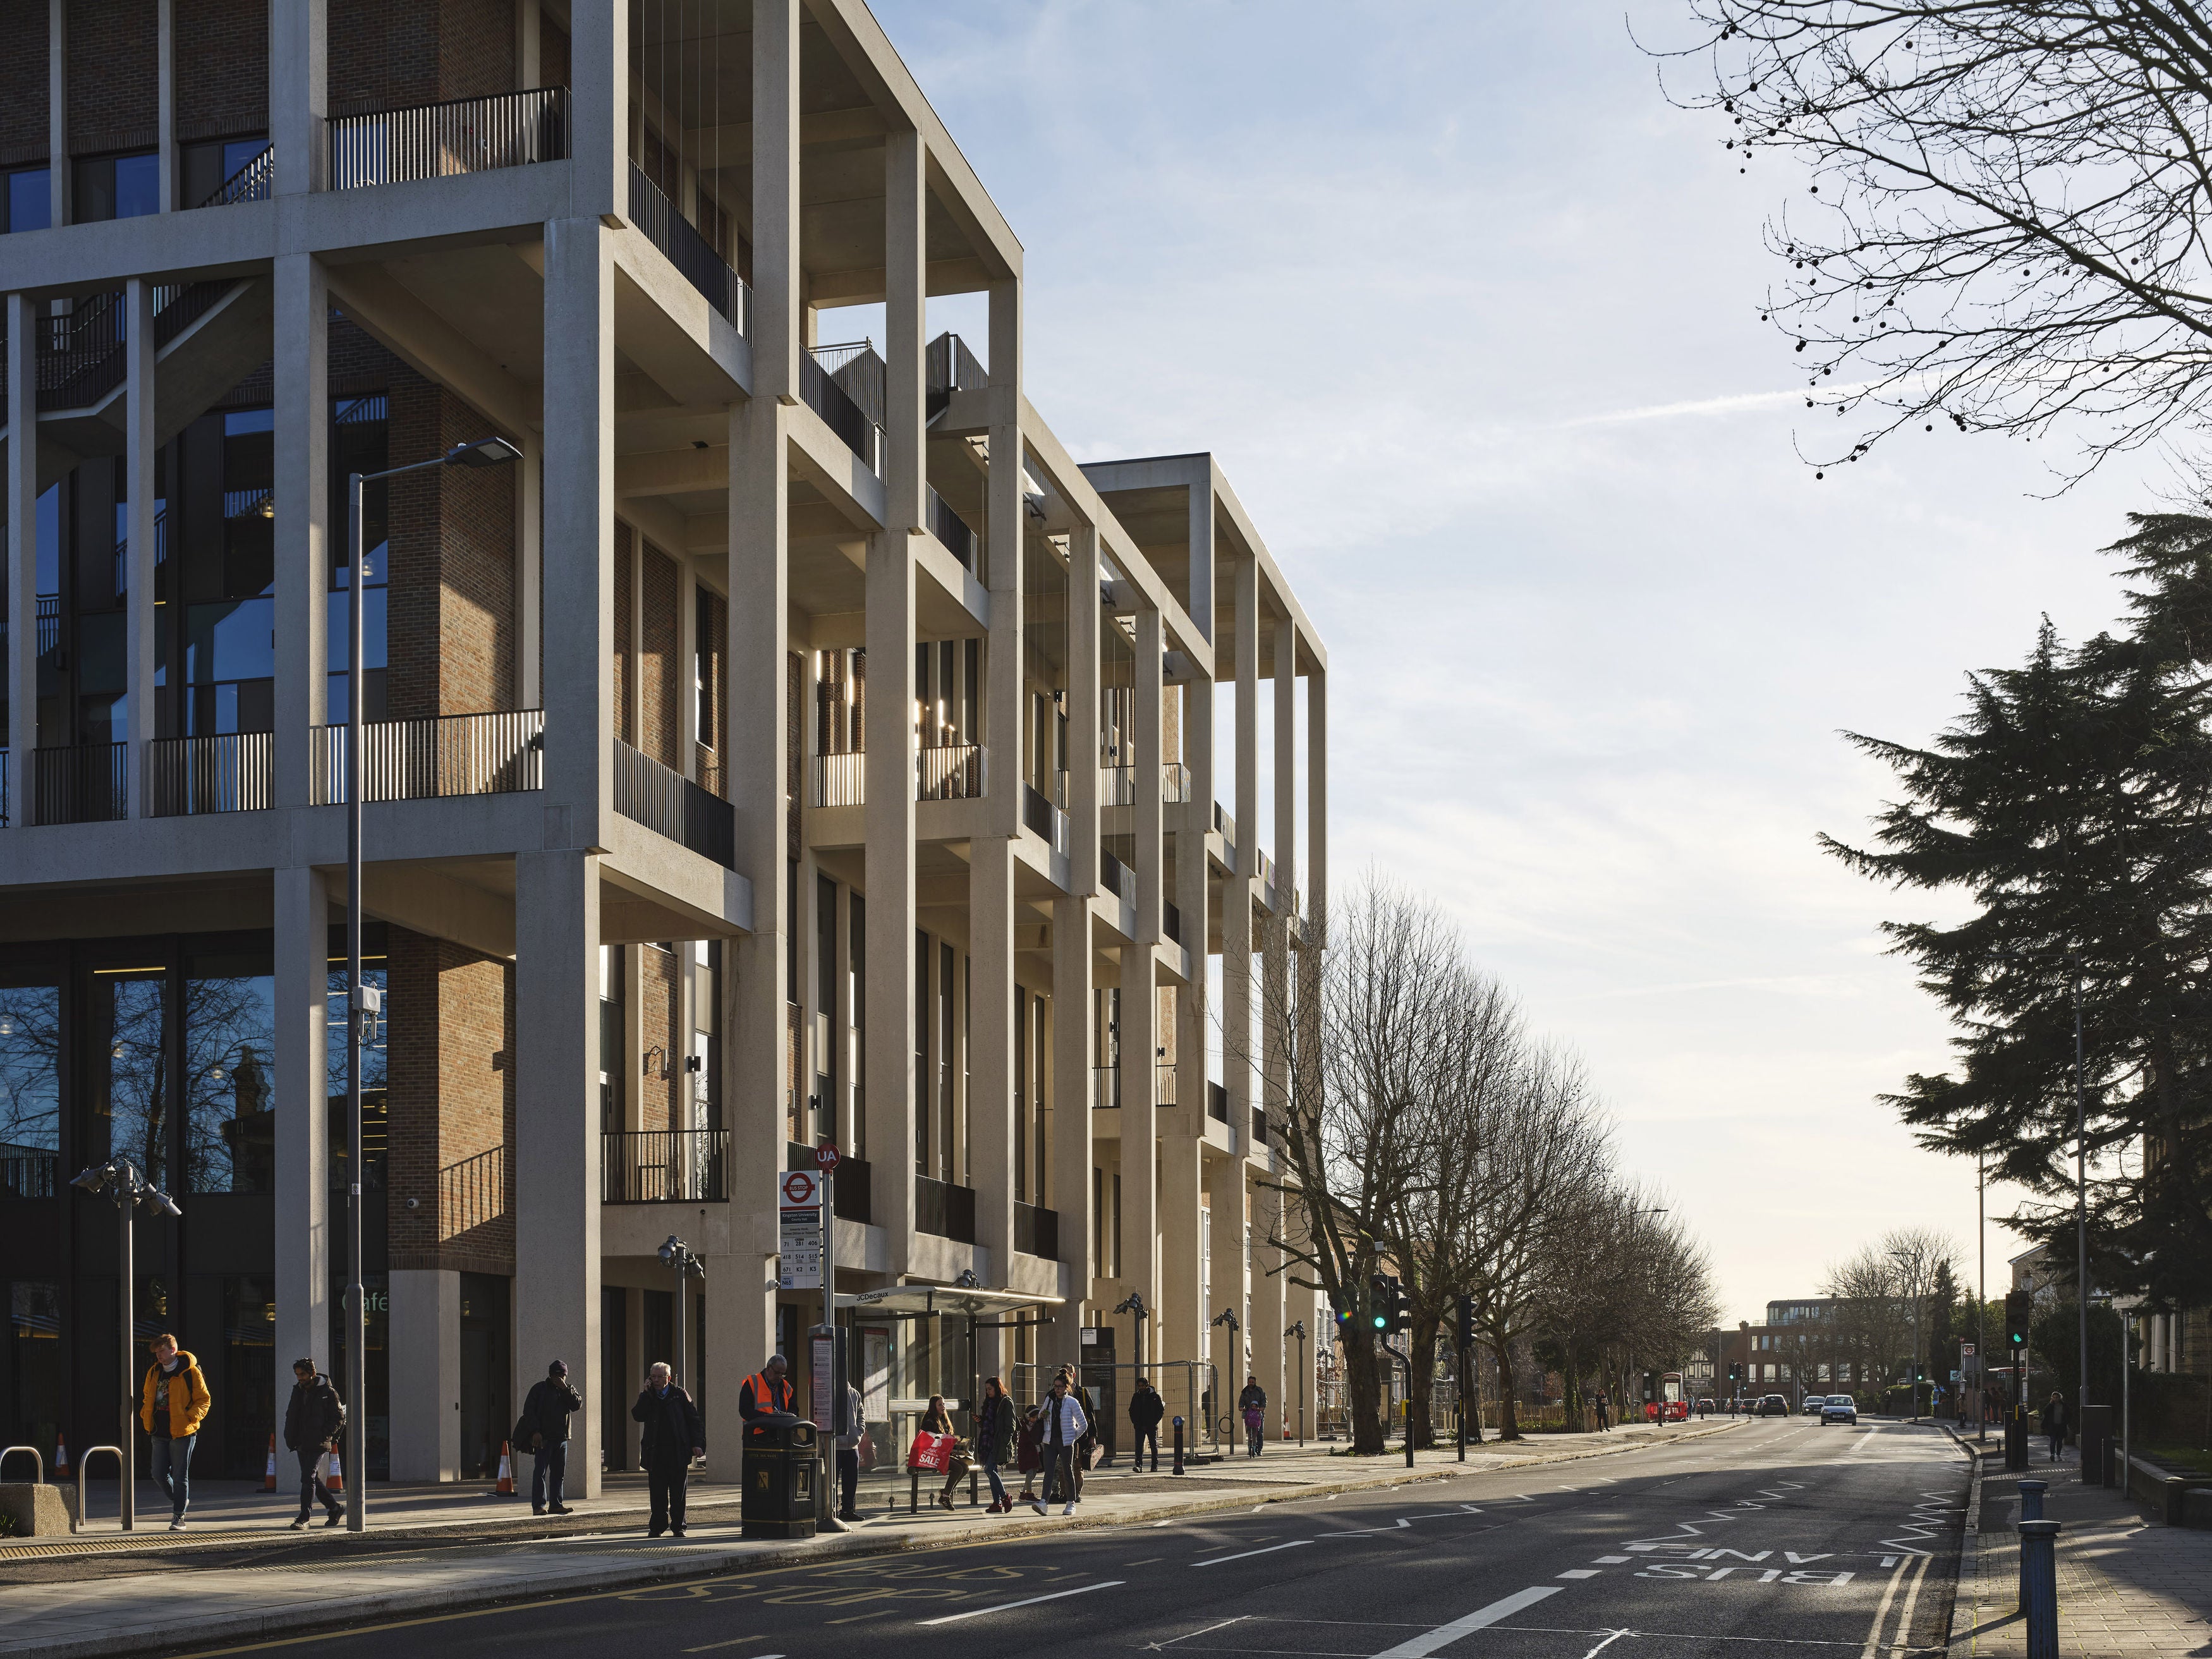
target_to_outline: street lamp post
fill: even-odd
[[[1908,1382],[1911,1420],[1917,1422],[1918,1415],[1918,1374],[1920,1367],[1920,1265],[1917,1251],[1890,1251],[1891,1258],[1908,1263],[1911,1276],[1911,1290],[1912,1299],[1912,1346]]]
[[[672,1233],[658,1249],[660,1261],[675,1273],[678,1281],[676,1291],[674,1380],[683,1381],[688,1358],[684,1304],[687,1299],[686,1281],[694,1275],[703,1281],[706,1276],[704,1266],[684,1241]]]
[[[1986,1279],[1985,1156],[1978,1155],[1978,1273],[1975,1408],[1978,1420],[1978,1443],[1985,1444],[1987,1418],[1985,1394],[1989,1353],[1985,1338]]]
[[[1133,1290],[1112,1310],[1115,1314],[1127,1313],[1132,1316],[1132,1346],[1133,1362],[1140,1377],[1145,1372],[1144,1321],[1149,1316],[1149,1311],[1139,1291]],[[1139,1452],[1133,1449],[1133,1473],[1136,1462],[1141,1459]],[[1112,1455],[1109,1449],[1107,1462],[1111,1463]]]
[[[138,1206],[173,1216],[181,1214],[175,1201],[127,1161],[113,1160],[82,1170],[70,1183],[89,1194],[106,1194],[117,1208],[119,1222],[120,1268],[120,1395],[118,1441],[121,1528],[127,1532],[133,1529],[137,1383],[134,1349],[135,1256],[131,1212]]]
[[[1233,1309],[1225,1308],[1210,1322],[1214,1328],[1225,1328],[1230,1334],[1232,1357],[1238,1352],[1237,1336],[1242,1326]],[[1218,1409],[1219,1401],[1216,1401],[1216,1409]]]
[[[1292,1325],[1288,1334],[1297,1340],[1298,1346],[1298,1357],[1294,1389],[1297,1401],[1298,1442],[1302,1449],[1305,1443],[1305,1419],[1304,1389],[1305,1375],[1304,1358],[1308,1333],[1304,1321],[1300,1319]]]
[[[362,808],[365,735],[364,590],[367,578],[364,524],[365,483],[437,466],[490,467],[520,459],[520,449],[504,438],[495,436],[462,444],[433,459],[369,473],[349,473],[348,483],[348,716],[345,765],[347,841],[347,1099],[349,1167],[347,1195],[348,1258],[346,1367],[346,1460],[352,1477],[345,1483],[347,1528],[358,1533],[365,1528],[366,1318],[362,1234],[364,1162],[362,1091],[362,1052],[366,1031],[381,1011],[381,991],[362,984]]]
[[[2069,961],[2072,972],[2072,996],[2074,1018],[2077,1210],[2077,1291],[2079,1380],[2075,1423],[2081,1421],[2081,1412],[2089,1404],[2088,1324],[2089,1284],[2086,1227],[2086,1154],[2083,1007],[2081,965],[2079,952],[2069,952]]]

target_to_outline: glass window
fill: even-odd
[[[348,539],[349,514],[348,474],[380,471],[387,465],[387,399],[381,393],[334,400],[331,495],[333,528],[327,626],[329,678],[325,720],[331,724],[344,724],[348,716],[349,653],[347,590],[350,585]],[[386,483],[379,482],[364,485],[362,521],[367,580],[363,586],[364,711],[367,720],[386,718],[386,599],[389,574]]]
[[[269,1193],[274,1191],[274,982],[265,953],[196,957],[189,964],[184,988],[187,1185],[191,1193]]]
[[[150,215],[159,212],[159,153],[146,152],[134,155],[77,158],[75,163],[75,199],[72,204],[72,219],[79,224]]]
[[[56,1156],[59,1149],[59,1089],[60,993],[58,985],[33,983],[0,986],[0,1199],[53,1196]]]
[[[332,957],[327,974],[327,1091],[330,1115],[330,1186],[332,1192],[343,1192],[349,1182],[349,1134],[346,1119],[349,1081],[345,1017],[348,997],[343,929],[332,929]],[[383,1190],[386,1158],[386,1036],[391,1010],[388,1006],[372,1037],[362,1048],[364,1187],[368,1192]],[[364,926],[363,981],[383,991],[387,986],[385,950],[380,930]]]
[[[273,1279],[263,1277],[227,1277],[222,1280],[224,1346],[222,1382],[216,1409],[222,1421],[223,1473],[233,1478],[249,1478],[264,1467],[269,1425],[280,1414],[274,1334],[276,1292]]]
[[[111,1158],[134,1164],[152,1182],[168,1185],[167,1143],[170,1113],[163,1046],[167,975],[160,968],[94,971],[90,979],[83,1054],[88,1073],[89,1111],[84,1161],[92,1164]]]
[[[60,1285],[51,1282],[17,1280],[8,1286],[11,1316],[8,1360],[9,1413],[5,1427],[8,1443],[35,1446],[50,1472],[53,1470],[57,1438],[61,1431],[64,1404],[64,1357],[62,1340]]]
[[[51,185],[49,168],[40,167],[15,171],[6,176],[6,229],[12,233],[48,228],[51,222]]]

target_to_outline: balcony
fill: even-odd
[[[915,1231],[969,1245],[975,1243],[975,1196],[972,1188],[954,1185],[918,1174],[915,1178]]]
[[[1209,1117],[1225,1125],[1230,1121],[1228,1098],[1224,1085],[1208,1080],[1206,1111]]]
[[[441,1243],[510,1214],[512,1208],[512,1172],[508,1147],[501,1145],[441,1169],[438,1173],[437,1237]]]
[[[0,1200],[50,1199],[56,1195],[58,1154],[52,1151],[0,1142]]]
[[[817,807],[862,805],[866,801],[865,751],[849,751],[842,753],[819,754],[813,757],[813,804]]]
[[[1178,1066],[1170,1062],[1161,1062],[1155,1065],[1155,1105],[1171,1108],[1179,1104]]]
[[[148,815],[161,817],[265,810],[273,806],[274,734],[266,731],[155,740],[147,746],[144,759],[144,786]]]
[[[635,228],[664,253],[692,286],[743,335],[750,336],[750,289],[721,255],[684,216],[665,193],[633,161],[629,179],[629,217]]]
[[[981,391],[988,388],[988,374],[958,336],[947,331],[931,342],[927,348],[925,363],[927,416],[933,420],[949,403],[953,391]]]
[[[1233,817],[1217,801],[1213,807],[1212,819],[1214,830],[1220,835],[1230,854],[1230,861],[1233,867],[1235,849],[1237,845],[1237,827]]]
[[[1101,766],[1099,805],[1103,807],[1133,807],[1136,799],[1135,781],[1136,769],[1133,766]],[[1161,768],[1161,800],[1166,804],[1179,804],[1188,799],[1189,769],[1182,763],[1164,763]]]
[[[860,1224],[872,1224],[872,1168],[866,1161],[847,1154],[842,1158],[834,1172],[833,1192],[833,1213],[836,1218]]]
[[[800,396],[872,472],[883,475],[884,460],[883,418],[885,408],[885,365],[871,344],[864,343],[813,348],[800,354]]]
[[[646,756],[620,738],[613,744],[613,793],[615,811],[728,869],[735,869],[734,810],[731,803],[712,794],[684,775]]]
[[[602,1132],[602,1199],[605,1203],[721,1202],[726,1200],[730,1131],[714,1129]]]
[[[1137,892],[1136,873],[1110,852],[1101,848],[1099,857],[1101,884],[1127,902],[1135,902]]]
[[[977,538],[975,530],[951,507],[933,487],[927,487],[927,526],[933,535],[949,550],[963,567],[972,572],[975,568]]]
[[[1094,1110],[1118,1109],[1121,1103],[1120,1070],[1118,1066],[1093,1066],[1092,1070],[1091,1106]]]
[[[362,799],[368,803],[436,799],[542,789],[544,710],[529,709],[368,723],[365,728]],[[311,728],[311,803],[317,805],[342,804],[346,800],[349,726],[331,725]]]
[[[1252,1111],[1251,1146],[1255,1149],[1263,1149],[1268,1146],[1268,1128],[1267,1115],[1263,1108],[1254,1107]]]
[[[982,744],[951,744],[923,747],[917,751],[916,800],[945,800],[982,798],[987,786],[987,753]]]
[[[126,775],[127,743],[94,743],[33,750],[33,822],[40,825],[83,823],[121,820],[128,816]]]
[[[1048,1261],[1059,1261],[1059,1217],[1056,1211],[1018,1201],[1014,1205],[1014,1248],[1018,1251]]]
[[[1024,824],[1047,843],[1055,854],[1064,857],[1069,854],[1069,820],[1066,814],[1033,787],[1025,785],[1024,792]]]
[[[325,120],[331,189],[342,190],[477,173],[568,158],[569,146],[568,88],[552,87],[380,111],[333,116]]]
[[[1171,902],[1163,901],[1163,933],[1167,939],[1179,945],[1182,943],[1180,909]]]
[[[1191,799],[1189,768],[1182,763],[1164,763],[1162,769],[1162,799],[1164,803],[1174,805],[1185,804]]]

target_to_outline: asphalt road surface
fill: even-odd
[[[1681,1659],[1767,1654],[1896,1656],[1942,1644],[1949,1613],[1969,1474],[1964,1456],[1938,1428],[1881,1422],[1846,1430],[1793,1418],[1635,1453],[1352,1496],[1269,1504],[1253,1510],[775,1570],[404,1620],[204,1653],[312,1650],[315,1659],[649,1653],[659,1659],[836,1659],[891,1643],[902,1658],[1062,1651],[1268,1656],[1300,1659],[1404,1659],[1482,1655],[1516,1659]]]

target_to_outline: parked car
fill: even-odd
[[[1757,1417],[1786,1417],[1790,1413],[1786,1398],[1779,1394],[1768,1394],[1759,1398],[1749,1414]]]
[[[1850,1395],[1834,1395],[1827,1397],[1820,1410],[1820,1419],[1824,1426],[1831,1423],[1843,1423],[1856,1426],[1857,1419],[1855,1400]]]
[[[1716,1401],[1711,1397],[1698,1397],[1695,1403],[1695,1410],[1697,1414],[1701,1417],[1710,1416],[1717,1409]]]

